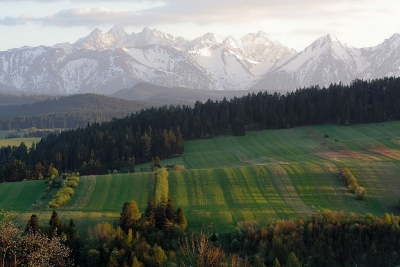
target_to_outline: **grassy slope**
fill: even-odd
[[[5,139],[6,136],[11,133],[16,133],[22,136],[24,134],[19,132],[13,131],[0,131],[0,147],[5,146],[9,146],[7,145],[14,146],[18,146],[23,142],[29,147],[33,144],[31,143],[36,143],[40,141],[40,138],[21,138]]]
[[[24,181],[26,182],[3,183],[0,187],[0,207],[5,210],[22,211],[29,210],[37,199],[39,199],[41,195],[45,190],[45,181]]]
[[[247,137],[220,137],[212,139],[186,142],[183,163],[189,170],[182,172],[174,172],[170,174],[170,194],[175,198],[175,203],[184,209],[192,226],[200,227],[204,223],[212,223],[220,229],[233,228],[239,221],[252,220],[265,222],[281,218],[290,218],[309,215],[318,210],[342,210],[349,212],[371,213],[379,215],[385,212],[397,212],[394,206],[400,196],[400,181],[397,176],[400,170],[400,151],[398,151],[400,135],[400,122],[382,124],[359,125],[350,127],[324,126],[301,127],[293,129],[247,133]],[[366,188],[368,196],[364,201],[356,201],[350,193],[337,179],[341,167],[349,167],[357,179],[360,185]],[[323,138],[326,132],[331,138]],[[373,151],[369,148],[380,148]]]
[[[219,231],[232,229],[239,222],[247,220],[256,220],[264,223],[281,218],[291,218],[310,215],[320,209],[352,211],[379,215],[385,212],[396,212],[394,205],[400,196],[400,180],[397,175],[400,171],[400,153],[399,149],[400,131],[400,122],[364,125],[345,127],[326,125],[272,131],[250,132],[244,137],[224,136],[206,140],[189,141],[185,143],[185,152],[183,157],[166,160],[161,163],[177,163],[184,164],[188,170],[170,172],[169,181],[169,192],[175,202],[176,207],[182,206],[190,225],[197,228],[212,222]],[[132,199],[138,202],[140,210],[144,211],[148,195],[154,191],[154,180],[151,173],[137,173],[135,174],[89,177],[82,177],[80,185],[71,203],[62,209],[63,218],[73,217],[85,224],[91,220],[95,221],[118,218],[123,202]],[[367,198],[362,201],[356,201],[346,188],[337,179],[341,167],[348,167],[357,179],[360,185],[367,189]],[[17,209],[23,212],[24,219],[30,217],[29,205],[21,205]],[[50,211],[42,210],[34,213],[44,213],[46,220],[50,217]],[[325,133],[329,134],[330,138],[324,138]]]

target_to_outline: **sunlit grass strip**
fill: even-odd
[[[128,174],[104,175],[85,177],[81,177],[82,189],[80,185],[71,203],[61,209],[67,210],[69,209],[80,210],[86,212],[120,212],[124,202],[132,200],[136,201],[141,211],[145,209],[149,195],[154,193],[154,182],[153,173],[147,172],[148,173]],[[92,192],[84,190],[83,185],[88,188],[94,184],[94,187]],[[86,196],[87,193],[91,194],[87,199]],[[79,198],[83,201],[78,202]]]

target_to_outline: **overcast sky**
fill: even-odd
[[[150,0],[127,0],[123,1],[113,0],[103,1],[85,0],[37,0],[33,1],[17,0],[0,0],[0,51],[23,46],[52,45],[63,42],[74,42],[81,37],[88,35],[95,27],[106,32],[114,25],[123,27],[128,33],[139,32],[146,26],[160,30],[190,40],[209,32],[224,36],[229,35],[239,38],[248,33],[262,30],[272,39],[298,51],[303,49],[321,36],[328,34],[334,35],[342,42],[358,48],[375,46],[396,33],[400,33],[400,0],[231,0],[166,0],[162,1]]]

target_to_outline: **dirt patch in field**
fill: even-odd
[[[393,159],[399,160],[400,158],[400,151],[398,150],[388,148],[384,147],[375,147],[373,148],[367,148],[364,150],[380,155]]]
[[[381,160],[377,157],[372,155],[364,154],[352,151],[346,150],[337,150],[335,151],[331,151],[319,152],[314,155],[316,155],[322,158],[330,160],[338,161],[343,158],[351,158],[361,160],[370,161],[374,161]]]

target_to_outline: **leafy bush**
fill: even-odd
[[[362,200],[364,198],[366,194],[366,190],[362,187],[358,187],[355,191],[355,198],[359,200]]]

